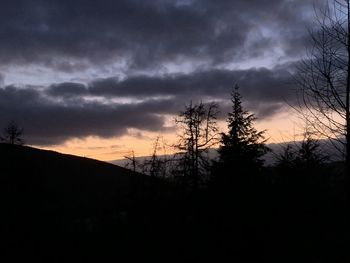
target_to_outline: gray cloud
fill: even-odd
[[[4,76],[1,72],[0,74],[0,86],[1,88],[4,84]]]
[[[156,101],[136,104],[118,105],[107,105],[91,102],[80,101],[80,103],[75,102],[71,104],[54,103],[43,96],[40,92],[33,89],[21,89],[11,86],[0,89],[0,124],[3,128],[10,120],[14,120],[20,124],[25,129],[25,133],[28,143],[44,145],[60,144],[68,139],[76,137],[82,137],[93,135],[104,137],[120,136],[126,133],[128,128],[136,128],[151,131],[158,131],[167,130],[163,126],[165,118],[158,114],[158,108],[164,108],[165,102],[161,101]],[[165,103],[169,106],[169,102]]]
[[[48,92],[50,95],[61,96],[90,96],[115,97],[119,98],[124,97],[140,98],[160,96],[173,96],[187,98],[200,98],[204,96],[220,99],[227,98],[233,85],[238,84],[242,87],[242,94],[249,100],[260,100],[265,103],[270,102],[279,102],[292,99],[293,94],[289,92],[293,81],[290,71],[293,64],[287,64],[288,68],[281,66],[271,69],[264,68],[244,70],[232,70],[218,69],[196,72],[188,74],[173,74],[157,76],[145,76],[147,75],[134,76],[121,80],[117,78],[113,78],[99,79],[90,83],[86,86],[78,83],[63,83],[49,87]]]
[[[124,80],[112,79],[100,79],[89,84],[73,83],[65,83],[55,84],[48,87],[33,87],[29,86],[21,88],[13,86],[8,86],[0,89],[0,125],[5,126],[8,121],[14,120],[24,127],[28,143],[44,145],[51,144],[59,144],[71,138],[77,138],[92,135],[103,137],[119,136],[127,133],[128,128],[135,128],[146,131],[167,131],[164,114],[177,114],[191,100],[198,101],[204,98],[227,101],[222,104],[222,118],[226,118],[225,112],[230,111],[229,96],[233,84],[238,83],[241,87],[241,92],[250,110],[254,110],[260,118],[270,117],[281,109],[284,100],[294,101],[292,96],[287,97],[291,76],[285,68],[281,67],[272,70],[264,69],[255,69],[239,71],[219,70],[200,72],[189,74],[157,76],[153,77],[145,76],[135,76]],[[124,103],[112,103],[110,99],[128,97],[132,102]],[[101,100],[88,100],[99,96]]]
[[[284,106],[284,100],[293,105],[295,99],[291,87],[293,82],[290,73],[295,68],[293,63],[278,65],[270,69],[257,66],[242,70],[232,70],[227,66],[260,58],[273,59],[278,51],[283,61],[298,58],[308,44],[306,27],[311,25],[310,12],[313,2],[318,6],[324,0],[223,0],[219,1],[205,0],[156,0],[152,1],[136,0],[51,0],[2,0],[0,11],[0,67],[2,71],[12,70],[12,78],[20,73],[13,73],[17,66],[23,66],[29,75],[31,69],[39,74],[49,68],[55,74],[66,77],[53,80],[45,79],[41,83],[51,83],[63,79],[67,81],[39,87],[24,83],[18,86],[4,84],[4,76],[0,74],[0,126],[5,126],[8,121],[14,120],[24,127],[28,143],[42,145],[59,144],[69,139],[93,135],[102,137],[121,136],[131,128],[149,131],[166,131],[164,114],[176,114],[191,100],[221,100],[222,118],[226,117],[224,113],[230,109],[228,101],[231,88],[236,84],[241,85],[241,92],[248,109],[255,111],[260,119],[271,117]],[[114,66],[114,62],[121,62],[120,70],[114,73]],[[108,79],[98,74],[108,67]],[[180,66],[185,62],[191,64],[185,69]],[[74,74],[86,70],[85,75]],[[180,72],[166,74],[159,72]],[[179,67],[175,71],[170,67]]]
[[[85,68],[85,63],[79,62],[83,59],[90,61],[91,66],[121,59],[126,60],[131,68],[150,68],[168,62],[183,60],[203,60],[209,63],[220,63],[239,59],[259,56],[268,49],[273,50],[277,44],[275,36],[287,52],[291,52],[289,43],[304,42],[305,26],[310,21],[300,14],[311,6],[311,0],[302,1],[272,0],[244,0],[234,1],[228,0],[216,1],[204,0],[188,1],[188,4],[179,4],[180,1],[103,0],[99,1],[89,0],[61,0],[45,1],[41,0],[13,1],[5,0],[1,2],[0,17],[0,63],[37,63],[64,71]],[[272,35],[264,35],[261,31],[263,27],[275,31]]]
[[[48,95],[54,96],[67,97],[74,97],[78,95],[80,96],[83,95],[87,94],[87,88],[84,84],[80,83],[68,82],[64,82],[66,83],[52,84],[52,85],[48,87],[47,91]]]

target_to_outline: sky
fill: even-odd
[[[309,30],[315,26],[314,10],[323,5],[325,0],[119,0],[1,0],[0,16],[0,127],[5,127],[11,119],[24,129],[24,138],[28,145],[105,160],[111,160],[121,158],[132,150],[138,155],[146,155],[152,152],[152,143],[159,134],[169,145],[175,140],[176,128],[173,119],[190,101],[217,101],[221,111],[220,118],[222,127],[230,107],[230,92],[235,84],[239,84],[245,108],[255,113],[258,118],[257,129],[267,129],[267,136],[272,143],[289,140],[294,135],[297,124],[289,106],[296,105],[295,88],[293,73],[310,45]]]

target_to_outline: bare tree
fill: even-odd
[[[125,168],[129,168],[131,166],[133,172],[136,173],[137,164],[134,151],[132,150],[130,154],[126,156],[123,157],[128,160],[128,161],[125,166]]]
[[[168,170],[168,164],[171,160],[169,158],[166,153],[166,144],[163,139],[162,137],[158,136],[157,137],[154,142],[152,155],[148,158],[144,160],[145,161],[141,164],[143,172],[143,173],[148,174],[152,177],[165,177],[169,174],[167,174]],[[160,155],[158,154],[161,149],[164,152]]]
[[[16,122],[12,121],[4,128],[3,132],[3,136],[1,137],[1,141],[14,145],[23,145],[24,143],[24,141],[22,137],[23,135],[23,128],[20,128],[17,124]]]
[[[350,161],[350,88],[350,37],[349,33],[350,21],[350,0],[333,0],[333,4],[328,4],[324,10],[320,12],[316,12],[316,17],[317,29],[310,32],[312,43],[312,48],[309,52],[306,58],[299,67],[295,78],[299,87],[298,91],[299,105],[298,110],[318,134],[328,138],[333,142],[335,138],[339,143],[333,143],[343,153],[346,161],[346,168],[349,173]]]
[[[199,182],[200,176],[204,174],[208,168],[207,165],[207,159],[204,154],[219,141],[218,136],[218,131],[216,122],[218,113],[218,105],[215,103],[203,104],[202,102],[194,105],[190,102],[174,121],[181,126],[182,132],[179,136],[179,140],[175,147],[179,150],[182,157],[181,163],[183,171],[183,174],[188,181],[195,187],[197,187]]]
[[[160,171],[160,161],[157,155],[157,153],[159,142],[160,137],[158,136],[155,141],[153,151],[150,162],[150,173],[151,177],[155,177]]]

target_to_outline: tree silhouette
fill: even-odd
[[[327,160],[327,156],[321,152],[319,148],[320,146],[317,140],[313,138],[309,135],[308,134],[301,144],[300,149],[299,147],[298,154],[296,159],[297,165],[307,166],[305,167],[309,168],[313,168],[318,167],[322,164]]]
[[[297,157],[297,153],[296,151],[291,144],[287,144],[284,148],[283,146],[282,152],[276,156],[277,161],[276,162],[276,166],[279,170],[284,171],[291,171],[293,170],[295,166],[295,162]]]
[[[216,165],[220,169],[220,173],[226,173],[227,170],[230,173],[239,172],[237,173],[247,172],[251,172],[262,167],[263,163],[262,157],[269,149],[265,146],[264,131],[257,131],[253,125],[256,119],[255,115],[243,109],[241,100],[242,98],[239,92],[239,88],[236,84],[231,94],[232,110],[228,115],[227,121],[229,130],[228,133],[222,133],[221,140],[222,144],[219,149],[219,160]]]
[[[129,155],[123,157],[128,161],[125,166],[126,168],[130,168],[128,167],[131,166],[133,172],[136,173],[137,163],[135,155],[135,152],[132,150],[129,154]]]
[[[334,145],[338,149],[345,154],[346,165],[348,172],[350,165],[350,60],[350,37],[349,33],[350,23],[350,0],[334,0],[333,5],[329,5],[322,11],[316,14],[316,19],[317,29],[311,32],[312,48],[304,61],[299,67],[295,78],[299,87],[298,92],[300,105],[297,109],[305,118],[318,134],[328,138]],[[340,150],[334,142],[336,138],[343,146]]]
[[[158,136],[157,136],[154,143],[152,155],[150,157],[145,159],[141,165],[142,167],[142,172],[151,176],[152,177],[165,177],[169,175],[168,172],[168,164],[171,160],[169,158],[166,154],[166,145],[162,137]],[[160,149],[163,150],[163,154],[159,156],[158,152]]]
[[[24,141],[22,137],[23,135],[23,128],[20,128],[17,124],[16,122],[12,121],[4,128],[3,133],[3,137],[1,137],[1,141],[14,145],[23,145],[24,143]]]
[[[181,126],[182,132],[179,136],[179,142],[175,145],[176,149],[180,150],[182,172],[185,177],[192,186],[197,187],[201,176],[205,174],[208,170],[208,163],[205,154],[213,146],[218,143],[218,131],[216,122],[218,111],[218,107],[216,103],[205,104],[201,102],[193,105],[192,102],[186,106],[184,111],[180,112],[179,116],[174,121]]]
[[[294,146],[289,144],[284,148],[282,153],[277,156],[277,160],[276,167],[281,171],[289,173],[295,173],[297,170],[305,172],[315,171],[320,169],[322,165],[328,160],[328,156],[321,151],[319,141],[313,138],[312,135],[306,132],[303,140],[300,144],[296,142]]]

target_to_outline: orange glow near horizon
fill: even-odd
[[[153,144],[158,135],[157,133],[142,132],[142,137],[131,135],[127,135],[119,137],[105,139],[97,137],[89,137],[82,139],[73,139],[68,141],[62,145],[53,146],[47,147],[39,147],[42,149],[53,150],[62,153],[71,154],[86,157],[103,161],[111,161],[120,159],[124,159],[124,156],[130,156],[134,150],[135,156],[147,156],[152,154],[152,150]]]
[[[96,137],[88,137],[81,139],[73,139],[68,141],[61,145],[46,147],[39,147],[42,149],[52,150],[63,153],[87,157],[103,161],[111,161],[120,159],[124,159],[124,156],[131,156],[133,150],[135,155],[136,156],[149,156],[152,154],[154,143],[157,137],[160,136],[162,140],[168,147],[166,147],[166,152],[162,151],[157,154],[169,154],[174,153],[175,150],[170,147],[177,139],[175,133],[166,133],[164,134],[152,132],[146,132],[135,130],[130,130],[128,135],[107,139]],[[302,139],[302,124],[298,120],[297,116],[289,111],[285,111],[270,119],[258,121],[255,122],[255,127],[259,130],[266,130],[265,137],[268,139],[267,143],[279,143]],[[226,130],[226,121],[220,121],[219,126],[222,131]]]

